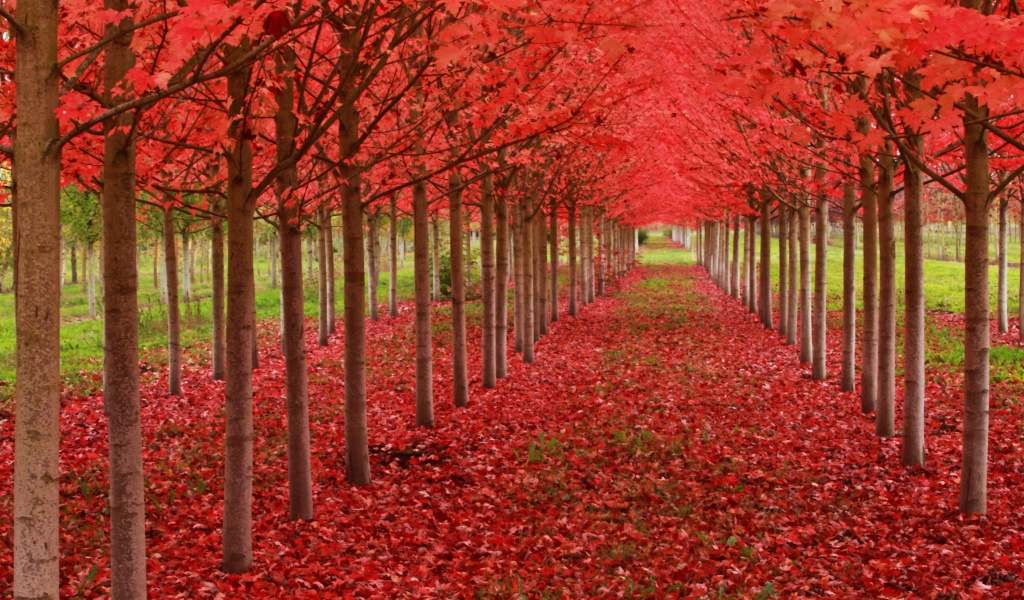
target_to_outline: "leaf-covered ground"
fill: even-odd
[[[166,397],[160,370],[145,372],[144,416],[148,482],[150,595],[161,598],[324,598],[328,597],[481,598],[685,597],[690,598],[983,598],[1024,596],[1024,541],[1017,516],[1024,501],[1020,406],[999,401],[992,414],[990,517],[965,519],[956,513],[960,409],[955,375],[932,372],[928,389],[928,468],[909,471],[899,466],[899,440],[878,441],[854,394],[841,393],[835,380],[813,383],[795,353],[736,302],[722,295],[695,266],[653,266],[634,271],[614,294],[585,309],[580,318],[563,318],[539,344],[535,366],[511,360],[510,377],[491,392],[471,383],[472,406],[456,410],[449,403],[447,324],[437,315],[435,384],[438,428],[428,431],[414,428],[412,313],[370,325],[368,348],[373,485],[359,490],[344,484],[341,335],[325,350],[310,337],[311,404],[317,520],[308,524],[287,522],[283,365],[271,343],[273,324],[266,324],[266,352],[256,382],[255,566],[248,576],[225,576],[218,571],[223,425],[221,392],[198,363],[186,368],[185,398]],[[66,397],[63,410],[62,549],[63,596],[98,597],[107,592],[105,437],[101,397]],[[10,582],[12,437],[11,415],[1,415],[0,450],[0,586]],[[478,359],[478,329],[470,328],[470,357]],[[830,370],[838,372],[838,353],[831,353]]]

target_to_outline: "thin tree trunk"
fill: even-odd
[[[998,244],[998,299],[997,314],[999,333],[1007,333],[1009,329],[1008,324],[1008,284],[1007,280],[1008,270],[1007,245],[1008,229],[1008,205],[1010,200],[1006,197],[999,199]]]
[[[879,241],[879,275],[878,350],[876,434],[883,437],[895,436],[895,350],[896,308],[895,247],[893,214],[893,180],[894,174],[893,157],[883,152],[880,156],[882,163],[878,168],[878,185],[877,198]]]
[[[167,277],[167,307],[168,341],[167,347],[168,357],[168,371],[169,393],[176,396],[182,396],[181,379],[180,311],[178,286],[179,288],[173,209],[168,207],[163,210],[163,236],[166,246],[164,254]]]
[[[856,257],[856,189],[853,183],[847,183],[844,187],[843,216],[843,341],[841,379],[841,391],[851,392],[855,391],[856,363]]]
[[[738,299],[741,297],[740,265],[740,217],[737,215],[733,217],[733,239],[732,262],[732,289],[731,291],[733,298]]]
[[[224,516],[223,531],[223,571],[234,574],[247,572],[252,563],[252,483],[253,455],[252,379],[255,332],[254,314],[253,233],[254,200],[251,196],[252,180],[252,150],[242,119],[248,97],[249,69],[243,69],[228,76],[230,149],[228,153],[227,202],[228,258],[225,403],[226,407]],[[248,43],[243,40],[243,47],[231,49],[230,54],[240,55]]]
[[[535,226],[533,222],[533,208],[528,195],[523,199],[522,238],[521,251],[523,268],[522,293],[522,311],[523,321],[522,334],[523,340],[522,361],[527,364],[535,363],[534,348],[535,337],[534,332],[534,274],[533,263],[534,246],[533,237],[535,233]],[[520,291],[519,280],[516,284],[517,295]]]
[[[452,343],[452,363],[453,369],[452,386],[453,400],[456,407],[464,407],[468,405],[467,343],[466,338],[465,299],[465,273],[463,239],[462,177],[454,170],[449,176],[449,214],[450,248]]]
[[[989,152],[984,121],[988,114],[987,108],[979,107],[976,99],[969,95],[964,101],[969,109],[964,116],[964,141],[966,174],[965,210],[967,221],[967,231],[964,251],[966,290],[965,300],[964,389],[963,449],[959,508],[963,514],[984,514],[987,510],[987,484],[989,409],[989,257],[988,241],[990,192],[989,187]]]
[[[799,237],[800,223],[799,210],[795,206],[789,208],[788,220],[789,224],[789,238],[787,244],[789,257],[788,280],[787,288],[789,309],[788,314],[787,337],[786,341],[788,345],[794,345],[798,343],[799,331],[798,327],[800,312],[799,295],[800,275],[799,262],[800,264]]]
[[[128,133],[136,117],[128,113],[104,122],[103,190],[101,196],[103,231],[102,259],[105,297],[103,310],[104,366],[104,407],[107,418],[110,476],[111,539],[110,544],[111,598],[115,600],[146,597],[145,493],[142,454],[142,435],[138,359],[138,299],[136,198],[135,194],[136,156],[134,137]],[[104,98],[111,106],[129,99],[130,92],[117,92],[135,61],[131,34],[120,34],[105,48],[104,69]],[[103,8],[130,16],[130,4],[125,0],[106,0]],[[117,26],[130,28],[133,19],[126,15]],[[90,274],[90,293],[94,294],[94,276]],[[106,33],[113,34],[116,26],[109,24]]]
[[[182,256],[181,261],[181,277],[182,297],[187,303],[191,297],[191,285],[193,281],[192,264],[192,256],[191,239],[186,230],[181,235]]]
[[[810,259],[810,207],[805,199],[801,199],[798,206],[799,214],[799,259],[800,283],[799,318],[800,362],[804,364],[812,362],[813,347],[812,314],[811,270]]]
[[[496,218],[497,222],[496,235],[496,267],[494,291],[495,299],[495,369],[496,377],[501,378],[507,377],[507,330],[508,324],[507,311],[509,260],[508,252],[509,246],[509,221],[508,206],[503,193],[496,198]],[[484,179],[485,191],[489,180]]]
[[[828,201],[825,193],[820,193],[817,200],[816,213],[815,246],[815,261],[813,341],[812,379],[821,381],[827,378],[826,366],[827,350],[826,342],[827,324],[827,261],[829,224],[828,213]]]
[[[358,487],[371,484],[369,456],[366,396],[366,289],[363,250],[362,204],[360,166],[341,160],[342,231],[344,296],[344,364],[345,460],[347,481]],[[342,108],[339,121],[340,157],[345,158],[355,154],[359,137],[359,116],[353,99]],[[354,58],[361,34],[355,26],[343,39],[343,46]],[[425,276],[426,256],[425,250],[422,254],[422,265],[417,265],[417,301],[421,291],[426,294]],[[425,221],[423,230],[416,235],[426,249],[426,243]]]
[[[72,243],[69,248],[71,277],[71,284],[78,284],[77,254],[77,243]],[[157,270],[157,262],[158,258],[154,255],[154,267],[153,271],[154,289],[159,286]],[[158,248],[154,245],[154,249]]]
[[[578,300],[577,251],[576,228],[576,205],[573,201],[569,206],[568,215],[568,259],[569,281],[568,315],[573,316],[578,316]]]
[[[875,188],[874,165],[869,155],[862,154],[860,159],[861,200],[863,215],[863,297],[861,371],[861,397],[862,411],[866,414],[876,410],[878,386],[877,374],[878,366],[878,247],[877,200]]]
[[[326,240],[327,286],[327,308],[328,332],[333,335],[337,333],[336,296],[336,281],[335,248],[334,238],[333,215],[330,209],[326,209]]]
[[[547,291],[548,286],[547,271],[547,241],[545,217],[539,201],[536,205],[536,211],[534,217],[534,275],[535,339],[539,340],[541,336],[548,333]]]
[[[368,264],[369,280],[369,311],[371,321],[377,321],[379,308],[378,295],[380,262],[378,242],[379,234],[379,214],[375,212],[368,217],[369,234],[366,243],[366,255]]]
[[[224,304],[225,296],[224,261],[223,218],[215,215],[212,220],[212,325],[213,329],[212,352],[212,368],[214,380],[225,380],[225,317]],[[223,210],[223,205],[221,200],[215,198],[213,212],[220,214]]]
[[[606,266],[607,258],[607,254],[605,226],[605,220],[603,216],[599,216],[597,231],[598,233],[597,246],[598,253],[595,268],[596,272],[597,296],[604,296],[605,292]]]
[[[903,366],[904,381],[902,435],[902,461],[904,465],[923,465],[925,461],[924,391],[925,382],[925,314],[922,221],[923,179],[921,172],[911,160],[904,160],[905,267],[904,360]],[[921,156],[924,152],[923,137],[908,129],[908,144]],[[920,81],[916,77],[910,81]]]
[[[793,308],[789,305],[788,286],[788,269],[793,267],[788,262],[787,242],[789,234],[788,230],[789,224],[787,218],[788,210],[780,201],[778,218],[779,224],[779,236],[778,241],[779,263],[779,333],[789,340],[789,311]]]
[[[442,298],[441,293],[439,269],[440,271],[440,239],[438,218],[435,214],[432,219],[432,291],[431,298],[433,302],[441,302]]]
[[[318,266],[318,344],[322,347],[329,345],[329,307],[328,290],[329,286],[327,272],[327,232],[330,226],[325,207],[321,206],[317,208],[317,250],[320,258]]]
[[[284,163],[294,154],[297,119],[294,112],[294,77],[296,56],[292,48],[284,48],[277,56],[277,70],[283,84],[276,94],[277,109],[275,116],[277,163],[290,165],[278,172],[276,183],[281,245],[283,314],[284,331],[282,341],[284,353],[287,425],[287,451],[289,498],[289,519],[311,520],[313,515],[310,433],[309,429],[307,352],[304,322],[304,289],[301,270],[302,231],[301,226],[301,206],[291,195],[298,184],[298,169],[294,162]],[[326,335],[326,267],[322,250],[319,276],[321,308],[320,329]],[[325,251],[323,209],[318,212],[321,219],[319,245]],[[313,240],[311,235],[306,238],[312,268]]]
[[[389,248],[390,255],[389,260],[389,315],[392,317],[398,317],[398,304],[397,281],[398,277],[397,250],[397,226],[398,222],[397,207],[398,192],[396,192],[390,197],[389,214],[389,223],[390,227],[389,236],[390,243]]]
[[[86,263],[85,267],[88,290],[87,298],[88,306],[88,315],[89,319],[97,319],[96,286],[96,272],[95,265],[96,261],[94,251],[94,242],[89,242],[85,245],[86,251]]]
[[[525,320],[523,305],[525,295],[524,290],[525,269],[523,265],[523,221],[522,216],[524,207],[521,203],[513,208],[513,238],[512,242],[514,246],[513,258],[514,280],[514,295],[513,299],[514,321],[514,352],[522,354],[524,338],[523,331]]]
[[[550,203],[549,227],[550,247],[550,296],[549,300],[550,310],[550,322],[554,322],[558,321],[559,314],[558,305],[558,243],[559,245],[557,214],[557,203],[553,197]]]
[[[427,192],[425,183],[421,182],[413,185],[415,283],[416,309],[415,331],[416,339],[416,422],[418,426],[432,428],[434,424],[433,403],[432,346],[429,259],[429,221]],[[435,288],[439,288],[437,277],[437,260],[438,248],[437,221],[434,219],[434,262]]]
[[[495,263],[494,240],[494,182],[492,173],[487,173],[483,178],[481,200],[481,259],[482,343],[481,378],[483,389],[493,389],[496,385],[496,336],[497,330],[495,322]]]
[[[756,236],[756,217],[752,216],[748,216],[746,226],[746,297],[746,305],[751,313],[757,313],[755,244]],[[698,228],[698,237],[701,230]],[[701,246],[698,240],[698,248]]]
[[[1018,320],[1019,338],[1024,342],[1024,192],[1021,195],[1021,222],[1019,228],[1019,240],[1020,250],[1018,270],[1019,276],[1018,303]]]
[[[765,199],[762,204],[761,217],[760,297],[760,304],[762,311],[762,321],[766,329],[773,329],[772,298],[770,261],[770,244],[771,240],[770,231],[771,217],[769,200]]]

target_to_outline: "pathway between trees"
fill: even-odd
[[[471,380],[471,406],[454,410],[449,401],[447,330],[436,336],[437,429],[414,428],[412,311],[369,325],[368,355],[373,486],[357,490],[343,481],[341,343],[323,349],[309,343],[316,522],[287,523],[283,370],[277,350],[269,347],[256,377],[255,566],[248,575],[228,577],[219,572],[223,421],[221,392],[201,369],[186,369],[185,398],[165,398],[163,375],[152,374],[143,399],[149,499],[149,573],[152,597],[484,597],[815,597],[965,597],[1019,596],[1024,588],[1019,572],[1024,550],[1011,518],[1024,498],[1006,484],[1020,468],[1009,460],[994,463],[991,517],[967,520],[956,514],[957,411],[950,400],[931,401],[944,387],[929,389],[929,468],[908,475],[899,465],[897,441],[878,442],[854,395],[839,393],[836,381],[813,383],[788,349],[737,302],[723,296],[697,267],[655,266],[635,270],[611,296],[588,307],[580,318],[563,318],[537,347],[537,365],[510,362],[510,377],[488,392]],[[66,398],[63,416],[62,592],[90,597],[105,593],[107,585],[105,435],[100,398]],[[4,414],[0,447],[0,540],[11,545],[12,425]],[[479,315],[469,328],[471,372],[478,372]],[[10,580],[11,552],[0,552],[0,581]],[[1009,436],[996,427],[993,454],[1000,457]]]

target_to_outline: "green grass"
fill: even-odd
[[[65,380],[80,378],[100,370],[103,342],[102,320],[88,318],[88,299],[79,283],[65,283],[61,300],[61,372]],[[139,285],[139,344],[143,361],[160,363],[165,361],[167,309],[161,304],[159,289],[153,285],[151,254],[142,255]],[[182,323],[182,343],[185,348],[205,345],[212,336],[212,283],[198,279],[192,287],[192,301],[181,303]],[[15,322],[14,294],[0,294],[0,403],[12,393],[15,369]],[[272,288],[267,261],[261,258],[257,261],[256,304],[258,318],[280,318],[280,288]],[[413,258],[408,254],[404,266],[398,270],[398,292],[400,300],[413,296]],[[317,282],[305,278],[304,311],[307,317],[315,317],[319,311]],[[340,255],[336,264],[336,305],[339,312],[344,308]],[[388,297],[389,275],[386,269],[381,272],[377,300],[385,305]],[[102,298],[97,288],[97,312],[102,314]],[[70,267],[66,274],[70,282]]]

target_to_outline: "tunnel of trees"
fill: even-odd
[[[587,395],[562,380],[561,362],[631,335],[578,341],[633,289],[664,270],[643,257],[645,244],[696,264],[680,272],[720,311],[721,327],[758,323],[746,345],[780,349],[813,397],[836,409],[815,427],[867,422],[857,434],[876,445],[878,469],[856,481],[858,491],[891,477],[944,478],[933,492],[966,528],[1016,509],[1003,491],[1016,484],[1006,475],[1023,453],[1017,421],[990,445],[993,343],[1012,363],[1024,337],[1024,122],[1022,118],[1024,18],[1016,2],[754,0],[706,3],[678,0],[283,1],[185,0],[175,3],[0,0],[0,205],[0,293],[10,297],[10,353],[0,348],[3,477],[4,586],[18,600],[94,594],[129,599],[185,593],[301,597],[293,574],[269,579],[268,522],[283,548],[307,545],[348,510],[332,494],[366,506],[412,493],[393,484],[392,464],[430,465],[429,440],[454,435],[463,454],[486,453],[473,419],[513,420],[494,399],[564,383],[560,399]],[[195,525],[205,550],[190,557],[214,581],[165,573],[154,534],[190,525],[168,517],[165,478],[184,480],[217,525]],[[363,595],[394,596],[415,589],[417,578],[387,580],[351,557],[331,565],[332,550],[320,547],[321,580],[377,580]],[[1020,594],[1024,554],[1005,544],[963,589]],[[88,560],[75,560],[68,495],[101,498]],[[504,586],[477,581],[431,593],[452,598],[474,589],[524,598],[523,573],[557,568],[525,565]],[[525,465],[585,455],[541,433],[526,451]],[[939,321],[959,354],[952,368],[932,369]],[[956,437],[955,464],[929,462],[935,429]],[[684,597],[721,597],[725,585],[713,578],[675,588]],[[672,587],[630,574],[630,593],[671,597]],[[783,584],[752,578],[739,596],[772,598]],[[957,407],[955,423],[938,423],[929,411],[939,394]],[[100,480],[69,474],[68,461],[98,465]],[[68,362],[87,331],[98,356]],[[620,437],[642,458],[647,439],[626,427]],[[742,560],[772,560],[754,544],[737,549]],[[687,362],[683,349],[658,341],[659,355]],[[383,401],[401,407],[394,420],[373,412]],[[281,464],[280,485],[267,483],[266,464]],[[999,367],[998,383],[1024,379]],[[999,545],[991,524],[977,538]],[[640,384],[625,397],[653,398]],[[925,591],[893,587],[892,598]],[[730,534],[714,549],[738,546]]]

